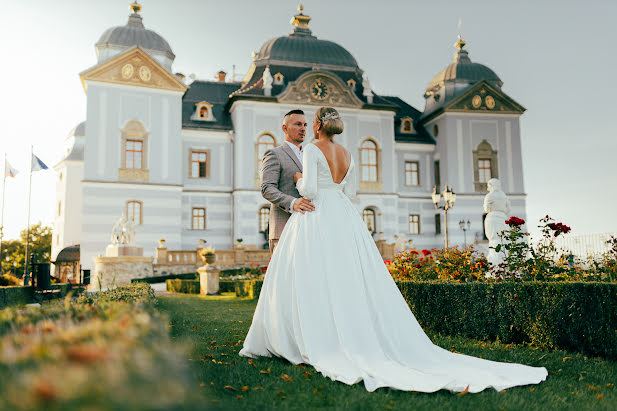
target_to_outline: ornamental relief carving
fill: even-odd
[[[138,56],[134,56],[122,65],[117,65],[103,75],[104,78],[113,82],[119,82],[142,86],[164,88],[164,82],[162,77],[156,73],[157,70],[150,64],[142,59]]]
[[[327,73],[311,73],[301,76],[296,82],[291,82],[287,88],[281,95],[278,100],[280,102],[318,105],[322,106],[326,105],[340,107],[352,107],[357,108],[362,107],[363,102],[354,95],[349,86],[345,85],[336,77]]]

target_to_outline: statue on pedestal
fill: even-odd
[[[505,222],[510,211],[510,202],[506,195],[502,190],[500,180],[493,178],[488,181],[487,185],[489,193],[485,196],[484,203],[484,210],[487,214],[485,221],[485,232],[489,242],[489,251],[487,259],[494,267],[504,262],[502,256],[493,249],[501,242],[499,234],[508,228]]]
[[[122,244],[123,245],[132,245],[134,241],[135,233],[135,227],[131,220],[127,221],[123,213],[122,215],[114,225],[112,229],[111,238],[111,244],[114,245]]]

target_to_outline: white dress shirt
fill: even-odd
[[[303,165],[303,161],[302,146],[299,147],[294,144],[290,142],[285,140],[285,143],[288,144],[298,159],[301,165]],[[289,212],[292,213],[293,211],[293,206],[296,200],[295,198],[291,203]]]

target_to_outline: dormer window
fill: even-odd
[[[282,85],[284,82],[284,76],[279,72],[273,76],[273,84],[276,85]]]
[[[413,128],[413,119],[409,117],[406,117],[401,119],[401,130],[400,128],[401,133],[411,133],[414,131]]]
[[[352,91],[356,91],[355,90],[356,83],[354,79],[349,79],[347,82],[347,84]]]
[[[215,119],[212,110],[213,105],[205,101],[200,101],[202,102],[196,103],[196,107],[195,111],[191,117],[191,120],[204,121],[215,121]]]

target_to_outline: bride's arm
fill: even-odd
[[[317,159],[309,145],[304,149],[303,158],[303,177],[297,181],[296,186],[301,196],[308,199],[313,199],[317,193]]]
[[[349,174],[346,179],[346,183],[343,189],[344,193],[353,201],[355,199],[357,191],[356,172],[355,164],[353,164],[353,158],[350,166]]]

